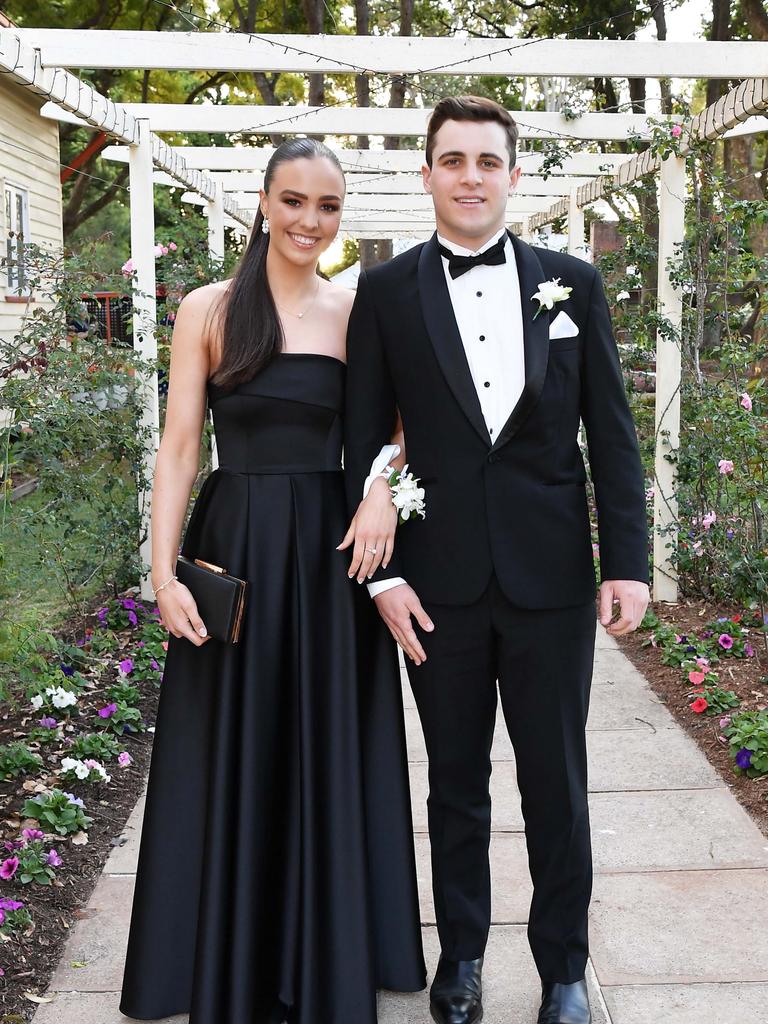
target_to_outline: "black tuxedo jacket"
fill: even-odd
[[[494,572],[507,598],[516,606],[533,609],[564,607],[584,603],[595,595],[595,580],[583,461],[577,438],[580,418],[584,423],[597,505],[602,579],[648,580],[648,545],[643,472],[600,274],[589,264],[572,256],[529,246],[512,235],[523,308],[525,383],[519,401],[493,444],[486,427],[452,308],[435,235],[429,241],[361,275],[349,325],[345,433],[345,468],[350,513],[357,508],[370,464],[392,432],[398,408],[403,419],[408,466],[425,488],[426,518],[413,520],[398,528],[395,554],[386,571],[379,570],[373,581],[402,575],[425,602],[458,605],[478,600]],[[540,304],[532,298],[540,283],[555,278],[573,288],[569,298],[533,318]],[[578,336],[549,341],[549,324],[564,309],[580,330]]]

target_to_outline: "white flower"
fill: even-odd
[[[71,691],[66,690],[62,687],[51,687],[46,689],[46,694],[50,695],[52,703],[55,707],[60,709],[77,704],[77,695]]]
[[[32,706],[35,710],[39,710],[43,704],[43,696],[38,694],[32,697],[30,702]]]
[[[63,772],[67,772],[76,769],[77,765],[82,763],[78,760],[70,757],[64,757],[61,762],[61,766],[60,770]]]
[[[630,298],[630,293],[627,291],[620,291],[616,297],[617,301],[622,301]]]
[[[531,298],[536,299],[540,304],[534,318],[540,313],[543,308],[551,310],[556,302],[567,300],[573,288],[569,286],[561,286],[559,277],[551,280],[539,283],[538,290]]]
[[[633,265],[628,265],[626,268],[626,276],[640,276],[637,266]]]
[[[414,478],[412,474],[407,472],[409,467],[405,465],[398,475],[396,481],[391,486],[393,504],[398,509],[400,522],[406,522],[413,515],[419,515],[425,519],[425,489],[418,486],[418,479]]]

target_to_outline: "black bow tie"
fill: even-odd
[[[506,239],[505,234],[492,246],[481,253],[471,256],[457,255],[440,243],[439,248],[441,255],[447,258],[449,262],[449,271],[452,279],[456,279],[474,267],[480,265],[500,265],[506,263],[506,255],[505,251]]]

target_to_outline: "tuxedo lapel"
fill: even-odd
[[[537,316],[538,303],[532,297],[545,277],[541,264],[533,249],[510,233],[519,280],[522,311],[525,381],[520,397],[493,446],[494,451],[508,442],[520,428],[540,397],[547,371],[549,348],[549,313],[544,310]]]
[[[442,371],[457,401],[472,425],[490,448],[491,439],[483,417],[480,403],[473,381],[453,309],[435,234],[423,247],[419,257],[418,270],[418,282],[422,312],[429,336]]]

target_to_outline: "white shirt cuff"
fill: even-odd
[[[401,450],[399,445],[395,444],[388,444],[383,447],[380,452],[371,465],[370,472],[364,483],[363,492],[363,500],[367,495],[370,487],[375,479],[380,476],[387,465],[400,454]]]
[[[397,577],[384,580],[373,583],[367,584],[368,591],[371,598],[403,584],[406,582],[403,578]]]

